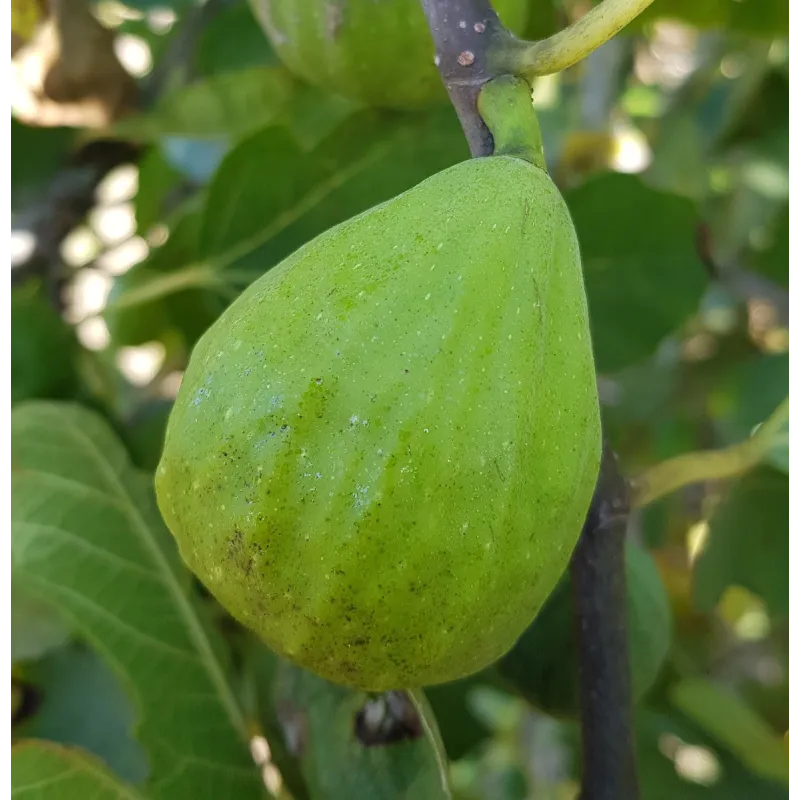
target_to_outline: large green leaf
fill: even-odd
[[[784,741],[767,724],[762,718],[733,694],[704,679],[690,679],[681,682],[672,688],[670,695],[673,704],[716,740],[727,747],[746,765],[754,772],[770,779],[789,783],[789,760]]]
[[[677,330],[696,309],[707,283],[707,275],[695,249],[695,230],[698,220],[696,209],[688,199],[647,188],[637,176],[608,173],[594,178],[565,195],[578,235],[584,269],[592,333],[598,370],[611,373],[648,356],[665,337]]]
[[[289,747],[299,759],[311,799],[316,800],[339,797],[355,800],[399,800],[403,798],[432,800],[451,797],[446,756],[437,730],[434,716],[421,692],[394,692],[376,696],[334,685],[282,660],[278,665],[274,691],[275,705],[278,710]]]
[[[248,752],[244,717],[227,680],[227,653],[190,593],[191,585],[172,540],[158,515],[149,477],[133,468],[124,449],[100,416],[72,404],[27,403],[12,412],[12,515],[11,538],[12,579],[34,596],[57,607],[74,630],[82,634],[114,670],[133,700],[139,715],[137,734],[150,759],[150,795],[155,798],[260,797],[263,790]]]
[[[78,749],[37,741],[28,741],[14,746],[11,751],[11,797],[29,800],[90,800],[145,800],[135,789],[122,783],[98,761]]]
[[[24,674],[25,683],[32,687],[38,699],[34,713],[20,724],[14,731],[16,737],[42,739],[82,748],[99,757],[120,777],[133,784],[140,784],[146,779],[148,770],[147,761],[141,747],[131,736],[136,714],[130,700],[116,677],[98,655],[81,643],[74,642],[52,652],[26,668]]]
[[[761,596],[772,615],[779,617],[789,615],[789,475],[768,466],[762,466],[731,484],[725,497],[711,519],[708,540],[695,563],[693,577],[694,600],[698,609],[708,611],[714,608],[728,586],[739,585]]]

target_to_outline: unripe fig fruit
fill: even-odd
[[[282,61],[297,75],[310,82],[372,106],[400,109],[415,109],[447,101],[447,95],[435,64],[433,41],[419,0],[262,0],[250,0],[253,11]],[[500,19],[512,32],[521,33],[528,16],[529,0],[495,0],[494,6]]]
[[[600,456],[599,410],[578,243],[565,203],[544,170],[520,158],[500,155],[461,163],[314,239],[250,286],[202,337],[194,350],[172,413],[156,481],[158,503],[188,565],[226,608],[278,652],[331,681],[375,691],[440,683],[476,672],[503,655],[524,631],[559,580],[577,540],[595,484]]]

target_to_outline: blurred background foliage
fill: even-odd
[[[578,739],[568,585],[564,582],[515,649],[487,673],[424,693],[374,699],[330,685],[281,662],[237,628],[183,571],[148,496],[169,410],[191,347],[246,284],[319,233],[469,155],[454,114],[447,105],[414,114],[373,110],[300,82],[278,62],[245,0],[104,0],[47,2],[12,2],[12,386],[14,459],[30,471],[15,477],[12,544],[12,683],[15,786],[50,780],[40,797],[189,797],[274,794],[283,797],[440,797],[444,769],[459,800],[563,800],[577,796]],[[606,431],[629,477],[679,454],[735,446],[771,415],[788,394],[788,0],[656,0],[644,15],[582,63],[533,86],[550,169],[570,207],[581,242]],[[788,796],[788,417],[762,460],[730,478],[694,483],[636,510],[631,519],[628,570],[638,758],[644,799],[764,800]],[[544,38],[587,11],[589,0],[530,0],[526,38]],[[396,735],[365,744],[352,715],[369,723],[390,718]],[[82,407],[18,405],[30,400],[73,401]]]

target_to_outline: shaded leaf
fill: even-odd
[[[335,685],[281,660],[278,666],[275,688],[275,701],[288,747],[298,756],[311,798],[347,797],[356,800],[391,800],[425,798],[429,800],[451,797],[446,759],[432,712],[420,692],[395,692],[377,696]]]
[[[777,783],[759,778],[751,773],[729,751],[717,747],[714,741],[688,719],[676,712],[665,714],[649,710],[641,710],[637,713],[636,739],[639,773],[642,800],[745,800],[785,800],[789,797],[786,788]]]
[[[584,270],[595,356],[599,372],[613,372],[648,356],[664,338],[678,329],[697,308],[707,282],[707,276],[695,250],[695,229],[698,219],[694,205],[687,199],[648,188],[635,176],[609,173],[592,179],[565,195],[577,231]]]
[[[664,191],[674,192],[695,200],[703,199],[709,190],[709,173],[706,168],[707,158],[705,134],[701,120],[695,109],[679,107],[671,113],[664,116],[661,120],[652,143],[653,153],[653,160],[646,173],[646,179],[649,185]]]
[[[452,761],[460,759],[472,751],[491,735],[491,730],[481,719],[473,714],[469,704],[470,691],[477,686],[485,685],[487,678],[483,673],[460,680],[426,688],[425,693],[436,718],[437,723],[448,757]]]
[[[772,446],[767,456],[767,463],[789,475],[789,423],[788,416],[780,430],[776,432]]]
[[[353,101],[335,94],[331,94],[320,88],[308,85],[297,86],[293,95],[287,104],[285,115],[285,123],[296,141],[304,151],[313,150],[329,137],[344,120],[359,109],[358,105]]]
[[[290,751],[289,742],[285,739],[276,704],[275,682],[281,660],[279,656],[265,646],[254,636],[248,634],[244,650],[243,669],[243,693],[245,704],[259,731],[267,740],[270,748],[270,760],[277,768],[284,784],[292,795],[293,800],[309,800],[309,792],[297,757]]]
[[[32,282],[12,289],[10,307],[11,339],[11,401],[12,405],[28,399],[65,399],[74,396],[79,382],[76,361],[79,348],[73,329],[66,323],[45,297],[39,286]]]
[[[725,497],[711,518],[708,539],[694,565],[693,580],[693,594],[696,607],[702,611],[713,611],[727,586],[740,585],[763,598],[771,615],[780,617],[788,614],[789,592],[789,476],[767,465],[748,473],[730,485]]]
[[[747,146],[756,151],[762,148],[764,142],[772,143],[773,137],[783,134],[788,136],[789,124],[789,78],[777,69],[766,69],[762,74],[758,74],[753,78],[743,79],[743,84],[732,110],[736,112],[731,117],[717,143],[718,150],[728,150]]]
[[[167,422],[172,406],[172,401],[163,400],[141,405],[137,409],[135,415],[126,425],[122,435],[133,461],[136,466],[150,472],[154,472],[159,462],[164,441]]]
[[[190,593],[190,583],[174,544],[157,511],[149,478],[133,468],[124,449],[100,416],[72,404],[30,403],[18,406],[12,414],[12,579],[34,596],[57,607],[72,628],[87,639],[119,677],[139,711],[138,737],[150,761],[150,794],[155,798],[214,798],[234,792],[237,797],[260,797],[263,791],[248,752],[244,718],[227,680],[227,654]]]
[[[142,236],[146,236],[151,227],[162,220],[165,210],[165,201],[171,192],[180,184],[182,177],[180,173],[172,167],[158,148],[151,148],[139,163],[138,189],[134,200],[137,229],[137,233]]]
[[[62,645],[69,637],[69,629],[53,607],[29,596],[12,582],[11,593],[11,663],[39,658],[49,651]]]
[[[683,680],[672,688],[670,695],[673,704],[717,741],[724,745],[754,772],[768,778],[789,784],[789,765],[788,754],[782,739],[757,714],[734,695],[705,679]]]
[[[11,148],[15,156],[10,161],[10,181],[12,205],[16,209],[34,200],[42,188],[66,162],[75,140],[75,131],[71,128],[38,128],[22,124],[12,116],[10,125]]]
[[[660,0],[642,13],[637,25],[660,18],[680,21],[704,29],[728,29],[765,37],[785,35],[789,33],[789,0]]]
[[[146,779],[148,772],[147,761],[141,748],[131,736],[136,713],[117,678],[95,653],[78,643],[73,643],[53,652],[25,670],[25,681],[34,687],[38,697],[36,712],[19,726],[15,733],[18,737],[42,739],[79,747],[99,757],[119,776],[130,783],[139,784]]]
[[[234,139],[277,121],[283,112],[295,86],[293,78],[282,67],[261,66],[233,72],[222,73],[190,84],[164,97],[155,110],[126,118],[117,123],[114,129],[117,136],[151,140],[167,135],[185,135],[193,138]]]
[[[522,33],[522,38],[529,40],[537,40],[546,38],[557,32],[562,26],[563,9],[560,0],[528,0],[529,12],[527,22]]]
[[[760,354],[734,364],[722,384],[711,394],[710,403],[716,424],[725,443],[733,443],[748,438],[756,425],[760,424],[772,414],[789,392],[789,354],[764,355]]]
[[[750,264],[751,268],[787,289],[789,288],[789,209],[788,204],[781,212],[769,231],[769,241],[767,247],[754,253]]]
[[[36,741],[28,741],[14,746],[11,751],[11,797],[24,797],[30,800],[75,800],[79,798],[91,798],[95,800],[143,800],[143,796],[131,787],[122,783],[98,761],[78,749]]]
[[[266,37],[256,21],[246,0],[236,0],[215,14],[212,23],[205,27],[200,37],[195,55],[195,61],[198,71],[205,75],[211,75],[224,72],[240,71],[252,67],[267,65],[276,65],[280,63],[270,46]]]

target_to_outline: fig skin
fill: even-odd
[[[565,202],[545,171],[519,158],[502,156],[465,161],[314,239],[250,286],[200,339],[192,356],[170,418],[156,481],[158,504],[186,562],[225,608],[280,654],[331,681],[375,691],[439,684],[477,672],[507,652],[533,619],[562,575],[580,532],[598,473],[601,445],[598,399],[578,244]]]
[[[292,72],[311,83],[374,107],[413,110],[447,102],[447,95],[434,61],[434,44],[419,0],[249,0],[253,12],[281,60]],[[499,17],[513,33],[521,33],[527,23],[529,0],[496,0],[495,7]]]

